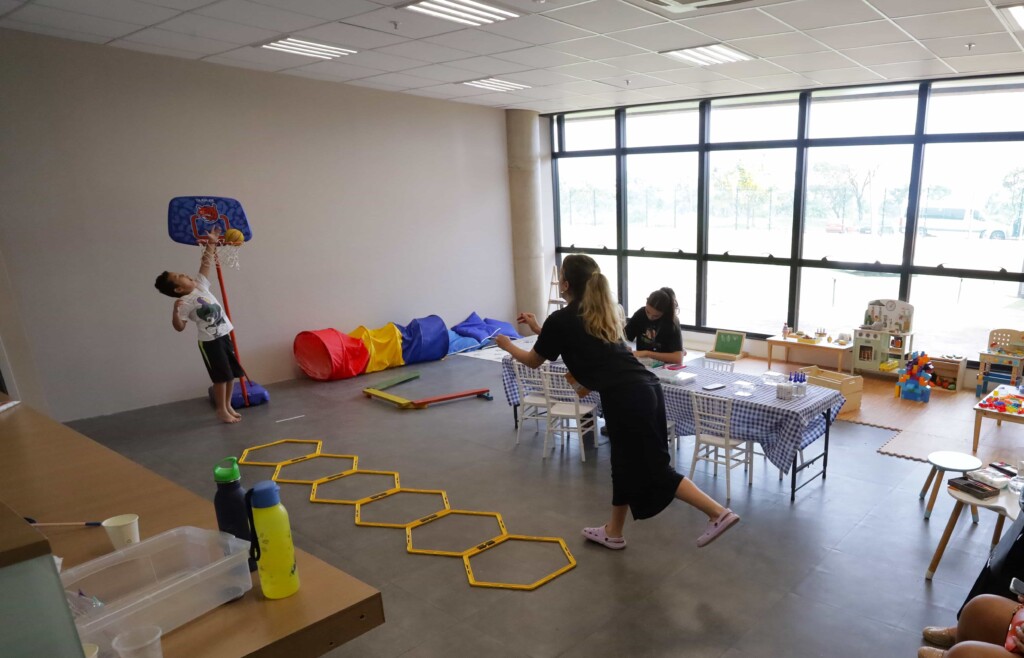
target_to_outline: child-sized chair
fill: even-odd
[[[545,370],[541,373],[544,384],[544,392],[548,408],[546,416],[547,423],[543,456],[545,460],[553,446],[551,441],[555,434],[561,434],[563,445],[568,442],[570,434],[576,432],[578,439],[581,461],[585,462],[584,435],[596,432],[596,404],[582,403],[576,391],[570,384],[563,373]]]
[[[694,399],[695,435],[694,455],[690,473],[691,481],[698,461],[706,461],[714,464],[714,474],[717,478],[718,466],[723,466],[726,472],[727,500],[731,497],[731,469],[740,466],[746,466],[748,474],[748,485],[752,485],[752,442],[731,438],[732,399],[695,393]]]

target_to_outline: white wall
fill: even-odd
[[[221,195],[241,200],[253,225],[254,239],[243,249],[241,270],[224,272],[243,362],[255,380],[268,383],[300,376],[291,356],[292,339],[301,330],[334,327],[347,331],[362,323],[370,327],[435,313],[453,325],[473,310],[490,317],[511,318],[514,312],[504,116],[499,110],[209,64],[0,30],[0,247],[12,290],[3,300],[2,340],[8,347],[26,344],[29,353],[10,358],[15,381],[41,382],[39,399],[25,398],[63,421],[200,396],[208,384],[191,326],[179,335],[170,326],[172,300],[156,293],[152,280],[163,270],[196,271],[199,250],[170,242],[166,230],[167,201],[177,195]]]

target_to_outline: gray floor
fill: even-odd
[[[376,373],[337,383],[297,381],[271,386],[272,403],[243,411],[245,421],[232,427],[217,422],[204,398],[80,421],[72,427],[183,486],[212,499],[212,464],[245,448],[285,438],[323,439],[323,452],[358,455],[360,469],[399,471],[402,487],[445,490],[453,509],[500,512],[510,534],[563,537],[579,563],[577,568],[530,593],[469,587],[460,559],[406,554],[403,530],[354,526],[352,506],[310,504],[306,485],[282,485],[297,545],[383,591],[387,623],[330,654],[330,658],[413,656],[541,656],[848,657],[915,655],[923,624],[949,623],[985,560],[995,516],[984,512],[979,527],[962,520],[932,583],[922,577],[953,505],[942,493],[931,522],[924,521],[918,494],[928,466],[876,454],[889,432],[843,422],[834,426],[828,480],[811,483],[792,505],[775,469],[758,458],[752,489],[735,484],[731,507],[744,518],[741,524],[705,550],[694,547],[706,519],[678,502],[654,519],[627,525],[628,549],[614,552],[582,540],[579,528],[605,522],[610,498],[608,445],[589,450],[583,464],[574,445],[543,462],[540,435],[529,434],[515,447],[512,414],[502,395],[499,364],[455,356],[442,362],[414,366],[423,377],[393,390],[410,399],[466,388],[491,387],[494,402],[470,399],[417,411],[402,411],[360,395],[360,388],[396,376],[396,372]],[[531,578],[565,563],[551,545],[521,545],[477,560],[488,578]],[[440,530],[423,528],[424,547],[459,550],[496,533],[493,520],[461,517]],[[438,495],[407,495],[364,513],[368,520],[416,519],[437,507]],[[329,495],[343,498],[381,489],[381,479],[340,483]],[[695,482],[718,499],[724,498],[725,481],[700,468]],[[249,485],[272,474],[269,468],[245,467],[242,481]],[[691,445],[682,445],[678,458],[688,472]],[[320,475],[341,470],[328,459]]]

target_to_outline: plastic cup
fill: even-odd
[[[123,514],[103,520],[102,524],[114,548],[119,549],[124,548],[131,544],[139,543],[140,540],[138,522],[139,518],[138,514]]]
[[[89,643],[82,643],[82,647],[85,657],[86,658],[97,658],[99,651],[99,646],[95,644]]]
[[[117,634],[112,643],[112,647],[121,658],[162,658],[161,638],[162,630],[157,626],[142,626]]]

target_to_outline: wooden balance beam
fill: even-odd
[[[366,388],[361,391],[368,397],[379,399],[394,404],[401,409],[424,409],[433,404],[472,397],[482,398],[491,401],[493,397],[488,389],[475,389],[416,400],[411,400],[385,392],[385,389],[390,388],[399,384],[419,378],[420,372],[413,372],[408,374],[383,382],[374,387]]]

